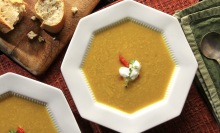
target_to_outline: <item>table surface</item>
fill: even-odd
[[[208,108],[207,104],[200,93],[199,89],[196,85],[194,81],[191,87],[186,101],[182,112],[179,116],[167,122],[157,126],[145,132],[146,133],[192,133],[190,132],[197,133],[220,133],[220,129],[217,123]],[[60,69],[61,64],[66,51],[66,48],[56,60],[50,67],[46,73],[40,77],[37,77],[31,74],[20,66],[14,62],[9,58],[0,52],[0,75],[8,72],[12,72],[34,79],[53,86],[58,88],[62,90],[68,102],[73,113],[82,132],[83,133],[114,133],[115,131],[99,125],[90,121],[84,119],[80,116],[69,91],[62,76]],[[172,15],[176,10],[180,10],[189,6],[199,1],[197,0],[141,0],[137,0],[139,2]],[[99,10],[108,4],[108,1],[114,1],[112,0],[106,0],[100,2],[97,6],[94,11]]]

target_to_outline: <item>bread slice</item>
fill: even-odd
[[[8,33],[10,31],[14,29],[14,25],[18,22],[20,21],[24,14],[25,10],[25,2],[24,4],[23,0],[0,0],[0,31],[4,33]]]
[[[60,31],[63,28],[65,19],[64,14],[64,1],[62,0],[38,0],[36,4],[35,5],[36,17],[42,21],[41,28],[46,30],[47,31],[52,33],[56,33]]]

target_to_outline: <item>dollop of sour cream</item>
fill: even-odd
[[[130,80],[132,81],[136,79],[139,75],[140,70],[141,68],[141,64],[136,60],[132,61],[129,65],[129,67],[121,67],[119,68],[119,72],[120,76],[121,76],[127,80],[126,82],[129,82]]]

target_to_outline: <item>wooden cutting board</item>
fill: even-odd
[[[34,6],[37,0],[23,0],[27,3],[26,10],[26,14],[18,24],[16,24],[15,29],[6,34],[0,33],[0,50],[8,56],[30,72],[35,75],[42,75],[48,68],[56,58],[63,49],[68,45],[71,38],[78,23],[81,18],[91,13],[92,11],[99,2],[99,0],[64,0],[65,4],[65,23],[63,28],[60,32],[56,34],[52,34],[45,31],[40,28],[40,21],[38,20],[32,21],[31,17],[35,15]],[[39,42],[37,38],[30,40],[27,36],[27,32],[33,31],[44,38],[46,42]],[[71,10],[72,7],[78,7],[78,12],[74,15]]]

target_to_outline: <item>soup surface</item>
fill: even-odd
[[[89,49],[82,65],[82,69],[85,75],[93,93],[96,100],[99,102],[112,107],[120,110],[127,113],[133,113],[138,110],[161,100],[165,97],[168,85],[172,75],[175,68],[175,64],[171,56],[161,33],[155,30],[153,30],[147,27],[130,20],[126,20],[101,31],[95,33]],[[119,68],[123,66],[119,60],[119,55],[121,55],[128,61],[137,60],[141,63],[141,68],[139,77],[135,80],[129,83],[128,87],[125,87],[125,81],[120,77],[119,72]]]
[[[16,96],[10,95],[10,96],[0,99],[0,132],[3,133],[8,133],[10,129],[15,131],[19,126],[23,128],[25,132],[26,133],[56,133],[57,131],[51,119],[46,107],[44,105],[38,104],[22,98]]]

